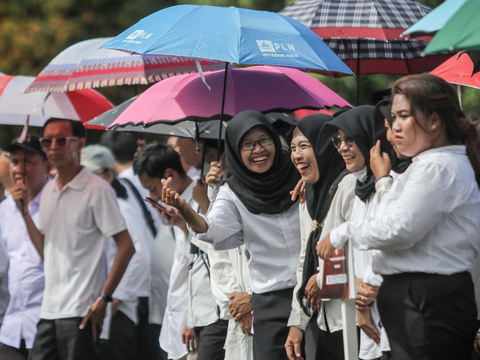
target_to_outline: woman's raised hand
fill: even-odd
[[[207,185],[211,187],[215,187],[216,184],[218,186],[222,178],[223,173],[219,162],[215,161],[214,161],[209,165],[211,166],[209,172],[208,172],[205,180]]]
[[[186,200],[182,197],[181,198],[180,194],[170,188],[170,186],[172,179],[170,176],[167,180],[163,179],[161,181],[163,186],[162,191],[162,196],[161,200],[167,204],[172,206],[178,209],[182,207],[186,204]]]
[[[370,151],[370,166],[374,175],[377,179],[383,176],[389,175],[391,170],[391,163],[389,155],[385,152],[381,152],[381,142],[379,139]]]

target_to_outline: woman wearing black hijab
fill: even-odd
[[[306,184],[306,204],[300,204],[300,217],[302,244],[299,266],[297,270],[297,280],[289,323],[290,331],[286,344],[287,354],[291,360],[298,359],[301,352],[300,347],[305,329],[314,310],[319,310],[318,325],[313,320],[308,326],[320,327],[316,341],[316,359],[343,359],[343,345],[341,307],[340,300],[334,300],[321,304],[317,282],[323,278],[323,261],[320,262],[320,274],[317,270],[319,263],[315,248],[316,243],[321,238],[322,230],[327,232],[349,219],[351,207],[354,199],[355,178],[346,170],[344,161],[331,144],[330,137],[325,135],[322,129],[323,125],[332,121],[333,117],[321,114],[307,116],[297,123],[297,127],[292,131],[289,137],[292,152],[291,157]]]
[[[369,106],[362,106],[341,115],[328,125],[332,134],[338,131],[338,135],[333,137],[333,142],[346,161],[347,165],[357,179],[355,190],[356,197],[353,207],[350,222],[374,217],[379,203],[391,187],[393,180],[389,173],[391,169],[397,172],[403,172],[408,165],[408,160],[403,161],[398,159],[392,146],[386,139],[385,114],[390,110],[381,102],[376,108]],[[361,330],[360,351],[359,355],[360,359],[379,359],[382,355],[382,351],[389,351],[389,346],[384,333],[381,337],[382,328],[375,301],[375,295],[382,281],[381,277],[373,273],[372,269],[370,252],[354,250],[356,276],[358,288],[357,309],[357,320]],[[372,295],[364,297],[367,293]]]
[[[262,114],[255,111],[245,111],[235,116],[230,122],[226,131],[226,153],[227,169],[232,175],[220,189],[215,201],[207,215],[203,217],[197,214],[182,201],[178,194],[169,188],[169,180],[164,181],[164,193],[163,200],[177,208],[189,225],[189,229],[195,238],[214,244],[216,249],[230,249],[244,244],[250,255],[249,266],[251,287],[253,291],[252,303],[254,315],[253,321],[254,335],[254,357],[258,360],[268,360],[287,359],[284,346],[288,333],[287,323],[290,312],[293,288],[296,283],[296,271],[300,250],[300,233],[298,219],[298,203],[292,201],[289,194],[298,182],[300,177],[290,161],[289,153],[282,150],[280,139],[266,117]]]

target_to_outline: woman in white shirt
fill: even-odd
[[[328,260],[334,249],[343,247],[348,239],[352,237],[355,247],[362,250],[373,249],[373,271],[384,278],[377,300],[380,315],[389,337],[392,359],[470,359],[474,337],[477,330],[477,314],[472,279],[469,272],[478,253],[480,228],[478,217],[480,210],[480,136],[461,110],[457,95],[448,83],[432,75],[415,75],[402,78],[394,84],[392,101],[393,131],[398,151],[404,155],[413,157],[413,161],[405,173],[399,176],[379,206],[375,218],[353,222],[347,222],[331,232],[317,247],[318,256]]]
[[[323,278],[323,261],[319,261],[315,250],[315,246],[325,228],[329,231],[336,226],[347,220],[353,198],[354,177],[345,169],[345,163],[342,158],[331,144],[329,136],[324,135],[323,126],[334,118],[323,114],[308,115],[298,122],[288,138],[291,148],[291,158],[306,184],[306,203],[300,204],[300,220],[302,245],[297,273],[297,282],[292,303],[292,309],[288,324],[290,328],[289,333],[285,347],[290,360],[301,359],[301,345],[307,325],[317,327],[316,348],[315,353],[317,359],[343,359],[344,355],[341,319],[340,300],[333,300],[322,303],[317,283],[317,277]],[[315,310],[318,310],[318,326],[314,321],[309,323],[310,317]]]
[[[384,117],[378,109],[372,106],[360,106],[338,117],[326,126],[325,132],[333,135],[338,132],[332,139],[335,146],[347,163],[347,168],[352,171],[357,180],[355,191],[356,195],[350,220],[353,222],[374,217],[379,203],[391,187],[393,180],[389,175],[390,169],[387,169],[385,174],[376,174],[370,166],[372,147],[374,152],[380,151],[380,146],[384,152],[391,155],[395,165],[394,169],[403,168],[394,155],[392,147],[386,138],[386,129],[384,123]],[[357,287],[360,293],[356,301],[357,315],[357,322],[361,330],[359,358],[363,360],[379,359],[382,355],[382,351],[389,351],[388,342],[383,338],[380,346],[380,333],[382,327],[374,297],[367,299],[362,293],[368,292],[375,294],[383,279],[372,272],[370,251],[359,251],[355,249],[354,252]],[[390,160],[387,156],[388,161],[390,166]]]
[[[164,185],[162,200],[176,207],[189,225],[189,229],[197,239],[214,244],[216,249],[228,249],[238,247],[244,243],[251,256],[248,264],[250,272],[250,283],[253,293],[252,301],[254,316],[253,322],[254,336],[254,357],[259,360],[270,360],[287,359],[284,347],[288,332],[287,323],[290,311],[293,289],[296,283],[295,271],[297,266],[300,249],[300,233],[298,219],[298,204],[291,200],[289,193],[296,185],[300,177],[290,160],[289,153],[282,150],[280,139],[272,125],[264,115],[255,111],[243,111],[231,120],[226,131],[226,151],[227,169],[232,175],[220,189],[215,202],[207,215],[203,216],[196,213],[169,187],[169,180],[163,181]],[[243,238],[239,236],[231,236],[243,231]]]

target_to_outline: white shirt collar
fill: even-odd
[[[133,166],[131,166],[125,169],[121,172],[119,173],[118,177],[121,178],[127,178],[135,176],[133,169]]]
[[[450,153],[456,155],[461,155],[466,156],[466,146],[464,145],[449,145],[451,146],[447,146],[431,149],[424,151],[411,159],[414,162],[418,161],[435,153],[441,152],[445,152]]]
[[[365,181],[367,177],[367,168],[366,165],[363,169],[357,172],[355,172],[351,173],[355,176],[355,178],[361,182]]]

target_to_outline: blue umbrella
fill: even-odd
[[[178,5],[161,10],[146,17],[101,47],[141,54],[155,54],[181,56],[215,60],[241,64],[286,66],[309,70],[321,70],[354,74],[319,37],[308,28],[299,22],[282,14],[231,7],[199,6],[192,5]]]
[[[406,36],[413,38],[423,36],[433,36],[438,30],[442,29],[445,24],[466,1],[467,0],[447,0],[444,2],[421,19],[415,24],[403,32],[401,36]]]
[[[354,74],[319,37],[303,24],[282,14],[231,7],[184,5],[178,5],[161,10],[146,17],[100,47],[125,51],[130,53],[181,56],[221,61],[225,62],[225,76],[220,118],[219,143],[220,143],[225,101],[225,92],[227,79],[228,63],[293,67],[305,70],[320,70],[350,74]]]

